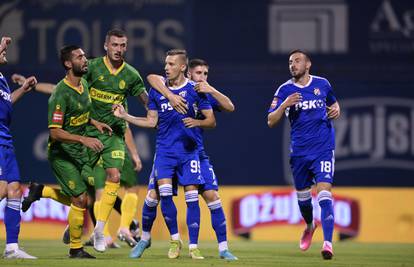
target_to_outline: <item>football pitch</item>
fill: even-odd
[[[322,260],[320,253],[321,243],[316,243],[306,252],[301,252],[296,243],[267,242],[253,241],[234,241],[230,243],[232,251],[240,259],[235,262],[227,262],[218,258],[215,242],[200,242],[200,248],[206,259],[202,260],[191,260],[187,254],[188,250],[185,246],[179,259],[171,260],[167,258],[168,242],[162,241],[154,241],[151,248],[145,251],[143,257],[139,259],[129,259],[128,255],[130,248],[123,244],[121,249],[111,249],[103,254],[98,253],[88,246],[87,251],[96,256],[97,260],[68,259],[66,255],[68,251],[67,247],[59,241],[27,241],[23,240],[20,245],[29,253],[40,258],[36,260],[8,260],[0,259],[0,266],[32,266],[55,267],[66,266],[75,267],[80,266],[84,267],[93,266],[107,267],[124,266],[172,267],[179,266],[268,266],[388,266],[414,266],[414,244],[364,244],[347,241],[334,244],[334,259],[327,261]],[[2,239],[0,249],[4,250],[4,241]]]

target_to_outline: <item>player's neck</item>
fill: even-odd
[[[298,78],[293,78],[295,84],[298,84],[302,86],[306,86],[308,84],[311,77],[310,77],[309,73],[307,73],[302,76]]]
[[[81,82],[81,77],[76,76],[71,73],[68,73],[65,78],[73,87],[79,87],[81,85],[80,80]]]
[[[182,85],[185,81],[186,79],[184,75],[179,75],[176,79],[170,80],[168,80],[168,85],[171,87],[178,87]]]
[[[124,61],[123,60],[115,61],[111,60],[110,57],[106,56],[106,62],[107,62],[109,66],[112,71],[113,72],[114,72],[119,69],[122,65]]]

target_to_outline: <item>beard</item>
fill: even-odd
[[[73,69],[72,69],[74,76],[78,77],[82,77],[83,75],[87,73],[88,69],[87,67],[85,68],[80,67],[82,66],[73,66]]]

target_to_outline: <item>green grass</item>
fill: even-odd
[[[305,253],[299,251],[298,245],[294,243],[237,241],[230,242],[232,252],[240,258],[238,262],[228,262],[218,259],[216,244],[212,242],[200,242],[200,248],[206,259],[197,261],[190,259],[187,255],[187,248],[183,249],[181,258],[174,260],[169,260],[166,255],[168,248],[168,242],[155,241],[150,249],[146,251],[141,259],[129,259],[128,254],[130,249],[123,245],[122,249],[112,249],[103,254],[96,253],[91,247],[86,250],[97,256],[97,260],[76,260],[67,258],[68,247],[58,241],[22,241],[21,244],[27,252],[38,257],[38,260],[6,260],[0,259],[0,266],[40,266],[44,267],[71,266],[93,267],[140,266],[157,267],[194,266],[207,267],[218,266],[343,266],[414,266],[414,244],[363,244],[351,242],[340,242],[334,244],[334,259],[330,261],[323,261],[320,254],[321,243],[316,243]]]

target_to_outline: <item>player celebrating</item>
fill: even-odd
[[[173,193],[172,179],[177,177],[180,184],[184,186],[187,209],[187,224],[190,238],[189,247],[190,256],[194,259],[204,259],[197,246],[200,220],[200,211],[198,203],[198,186],[204,182],[200,174],[200,164],[198,155],[195,125],[207,128],[215,127],[215,118],[207,99],[205,95],[197,94],[194,89],[194,83],[185,78],[184,73],[187,67],[187,56],[185,50],[169,50],[167,54],[165,68],[169,89],[175,94],[180,95],[184,98],[190,108],[187,115],[183,115],[175,111],[165,97],[155,90],[150,91],[149,111],[146,118],[133,117],[125,112],[122,106],[118,105],[113,106],[115,116],[122,118],[131,123],[143,127],[153,128],[158,125],[156,148],[156,155],[154,160],[153,173],[159,189],[161,200],[161,209],[172,239],[168,257],[173,258],[179,257],[181,243],[178,232],[176,219],[177,213],[172,197]],[[194,121],[198,110],[205,116],[204,120]],[[137,257],[136,246],[131,252],[130,257]]]
[[[20,185],[20,176],[14,150],[10,128],[12,105],[21,97],[35,86],[37,82],[35,77],[29,77],[20,88],[11,93],[9,86],[4,76],[0,72],[0,93],[1,97],[0,114],[0,201],[6,197],[7,201],[5,209],[5,217],[4,219],[6,231],[6,245],[3,256],[6,259],[36,259],[36,257],[29,255],[18,246],[18,237],[20,230],[20,223],[21,219],[20,210],[20,205],[22,193]],[[11,42],[11,37],[2,37],[0,44],[0,65],[7,64],[7,56],[6,58],[7,49]]]
[[[333,255],[332,242],[334,219],[331,190],[333,181],[334,167],[334,150],[335,146],[334,135],[334,128],[331,120],[339,117],[340,109],[332,90],[330,83],[324,78],[308,74],[312,63],[309,56],[305,51],[295,50],[289,54],[289,67],[292,78],[280,86],[277,90],[269,110],[268,121],[269,127],[274,127],[281,119],[285,112],[291,124],[291,151],[290,160],[300,211],[307,225],[300,240],[300,249],[304,251],[310,247],[313,234],[316,228],[313,219],[313,211],[311,191],[311,186],[316,182],[317,197],[321,210],[321,219],[324,236],[324,241],[321,253],[324,259],[331,259]]]
[[[226,221],[220,198],[218,192],[218,183],[213,168],[205,151],[203,139],[203,129],[196,126],[198,148],[200,161],[201,173],[206,183],[199,188],[202,196],[210,210],[211,216],[211,222],[219,244],[219,254],[220,258],[228,260],[237,260],[237,258],[229,251],[227,241]],[[207,94],[207,97],[214,111],[219,111],[234,112],[234,106],[231,100],[219,91],[207,83],[209,67],[206,61],[199,59],[194,59],[190,61],[188,75],[190,79],[196,82],[195,89],[198,92]],[[150,185],[146,200],[143,209],[143,237],[136,249],[136,254],[139,258],[147,247],[150,236],[150,229],[156,216],[156,205],[158,196],[156,191]],[[166,85],[163,76],[151,74],[147,78],[152,87],[158,90]],[[198,120],[191,120],[192,125],[198,125]],[[203,116],[200,116],[196,119],[203,119]]]

